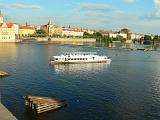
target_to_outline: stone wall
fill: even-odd
[[[18,39],[14,40],[16,39],[0,39],[0,44],[1,42],[5,43],[9,43],[10,42],[11,43],[16,42],[20,42],[22,40]]]
[[[37,38],[36,40],[39,42],[45,42],[49,41],[54,42],[96,42],[96,39],[94,38],[50,38],[46,37],[44,38]]]

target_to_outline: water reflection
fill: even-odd
[[[14,57],[15,53],[16,55],[17,49],[16,44],[12,43],[1,43],[0,46],[0,53],[1,59],[4,57]]]
[[[53,65],[53,68],[56,73],[67,73],[71,74],[84,72],[88,73],[89,72],[99,72],[104,71],[104,70],[109,68],[110,65],[105,63],[84,63],[80,64],[59,64]]]
[[[58,114],[56,113],[59,112],[59,108],[58,110],[53,110],[39,114],[34,114],[30,111],[25,110],[24,114],[23,112],[24,116],[26,116],[28,120],[47,120],[51,117],[56,117],[54,115]]]
[[[60,41],[54,42],[56,41],[52,41],[48,43],[52,43],[64,45],[68,44],[73,45],[95,45],[97,43],[93,42],[85,42],[81,41],[83,42],[77,41]]]
[[[8,68],[11,72],[12,69],[14,72],[15,67],[15,64],[14,64],[16,60],[17,52],[17,45],[14,43],[0,43],[0,65],[1,69],[7,70],[5,69],[7,68],[4,66],[8,66]]]

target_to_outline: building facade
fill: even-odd
[[[3,17],[4,16],[0,15],[0,42],[17,42],[16,37],[18,34],[18,30],[19,28],[17,24],[10,22],[5,22],[3,21]]]
[[[62,36],[62,26],[57,26],[52,24],[50,20],[47,25],[42,26],[41,28],[42,30],[43,28],[44,32],[45,30],[49,37],[50,35],[50,37],[57,36]]]
[[[19,29],[19,36],[22,37],[27,37],[34,34],[35,32],[36,31],[34,26],[20,26]]]
[[[125,39],[127,39],[127,34],[119,32],[102,32],[101,34],[104,36],[109,36],[111,38],[118,38],[116,37],[120,36]]]
[[[143,39],[144,37],[144,35],[142,34],[133,33],[129,33],[128,35],[128,39],[132,40],[136,39],[137,40]]]
[[[66,28],[64,27],[62,31],[62,36],[73,37],[83,37],[84,32],[82,30],[75,28]]]

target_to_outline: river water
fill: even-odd
[[[71,120],[143,120],[160,119],[160,51],[132,51],[129,49],[98,47],[94,46],[70,45],[50,44],[44,43],[32,43],[6,44],[0,43],[0,70],[9,72],[10,76],[7,77],[0,80],[1,102],[20,120]],[[112,59],[112,63],[108,65],[104,63],[72,64],[62,65],[57,65],[53,66],[49,65],[49,59],[54,55],[58,55],[66,51],[70,52],[71,51],[96,52],[101,55],[107,55]],[[35,118],[35,117],[28,114],[25,110],[23,96],[26,95],[46,96],[53,97],[65,100],[67,106],[54,112],[45,113]]]

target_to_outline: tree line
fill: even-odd
[[[84,32],[83,37],[84,38],[95,38],[97,42],[98,41],[108,43],[112,43],[114,41],[121,41],[119,42],[124,43],[126,40],[126,38],[123,38],[123,37],[119,35],[118,34],[116,38],[110,37],[108,36],[110,35],[102,35],[101,32],[96,32],[92,34],[87,33],[89,32]],[[138,42],[136,41],[141,42],[143,41],[144,44],[154,44],[158,42],[160,42],[160,35],[144,35],[144,38],[140,39],[134,39],[133,42]],[[44,37],[48,36],[46,32],[47,31],[45,31],[42,29],[38,30],[36,30],[35,34],[34,34],[29,37]],[[123,30],[122,28],[120,32],[128,34],[129,32],[129,30],[124,28]]]
[[[83,38],[96,38],[96,41],[99,41],[103,42],[110,43],[114,41],[121,41],[122,43],[126,41],[126,39],[119,35],[118,34],[116,38],[110,37],[108,36],[110,35],[103,35],[99,32],[96,32],[92,34],[90,34],[86,32],[84,32]]]

